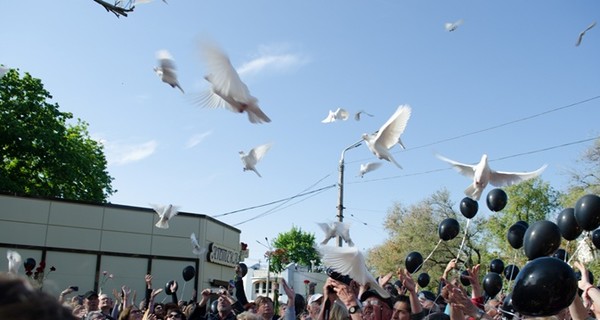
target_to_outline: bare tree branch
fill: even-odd
[[[114,5],[106,2],[102,0],[92,0],[99,4],[103,6],[108,12],[110,12],[114,13],[119,19],[120,15],[127,17],[127,13],[129,12],[133,12],[133,11],[135,7],[134,5],[129,6],[129,3],[127,8],[119,6],[120,2],[119,0],[116,1]]]

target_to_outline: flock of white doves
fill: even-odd
[[[204,78],[211,85],[200,97],[199,102],[209,108],[225,108],[236,113],[246,113],[250,122],[257,124],[271,122],[270,118],[260,109],[257,98],[251,95],[247,86],[240,78],[225,52],[214,43],[206,42],[200,47],[209,73]],[[339,272],[349,274],[362,282],[372,282],[377,283],[364,267],[364,258],[359,250],[355,248],[349,234],[349,224],[340,222],[318,223],[326,236],[318,248],[325,262]],[[488,156],[483,154],[479,163],[475,165],[460,163],[437,154],[438,158],[448,163],[464,176],[473,180],[464,192],[467,196],[478,201],[488,184],[499,187],[515,184],[537,177],[544,171],[547,164],[532,172],[508,172],[492,170],[488,164]],[[384,124],[373,134],[363,134],[362,138],[371,152],[379,159],[388,161],[401,168],[389,151],[397,144],[406,149],[400,138],[405,129],[412,112],[410,105],[400,105]],[[173,58],[167,50],[161,50],[156,53],[160,66],[153,68],[163,82],[184,92],[177,79]],[[253,148],[247,153],[239,151],[245,171],[252,170],[261,178],[256,166],[273,144],[268,143]],[[160,217],[156,227],[165,229],[169,227],[168,221],[179,213],[179,207],[171,205],[166,206],[151,204]],[[334,111],[330,110],[328,116],[320,122],[324,123],[349,120],[349,112],[341,107]],[[383,162],[370,162],[361,165],[359,175],[360,177],[382,166]],[[327,242],[338,236],[348,244],[348,248],[326,246]],[[206,249],[199,246],[196,236],[192,233],[191,240],[194,254],[200,255],[205,253]],[[451,33],[464,23],[462,19],[452,23],[445,23],[445,29]],[[584,34],[595,26],[595,21],[579,34],[576,45],[580,45]],[[360,121],[361,115],[374,116],[362,110],[354,114],[354,120]]]

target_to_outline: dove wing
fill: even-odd
[[[473,178],[474,176],[475,169],[475,165],[464,164],[444,157],[440,155],[436,156],[441,160],[446,162],[452,165],[454,168],[456,170],[461,174],[470,178]]]
[[[584,33],[588,31],[594,27],[595,27],[596,23],[596,21],[593,22],[583,31]]]
[[[166,217],[170,219],[171,218],[175,216],[179,213],[179,206],[170,206],[168,211],[166,213]]]
[[[400,136],[404,131],[406,127],[408,121],[411,115],[411,110],[410,106],[406,105],[401,105],[380,129],[376,135],[376,139],[377,143],[386,148],[389,149],[395,145],[399,140]]]
[[[365,261],[365,259],[361,252],[355,247],[320,246],[316,249],[321,253],[323,264],[330,267],[341,274],[345,274],[348,275],[358,283],[363,285],[369,283],[371,288],[377,290],[380,295],[385,298],[389,297],[389,293],[379,286],[376,280],[368,270]]]
[[[523,181],[528,180],[534,178],[538,176],[546,169],[547,165],[543,165],[543,166],[536,170],[531,172],[510,172],[492,171],[490,174],[490,179],[489,183],[494,186],[499,187],[511,185],[519,183]]]
[[[215,88],[220,92],[227,96],[230,96],[238,101],[245,102],[255,102],[256,98],[252,97],[247,86],[242,81],[239,76],[239,75],[232,65],[228,57],[217,45],[206,43],[202,45],[202,50],[210,75],[210,81]]]
[[[367,163],[365,167],[365,171],[363,172],[367,173],[377,169],[382,166],[382,163],[380,162],[369,162],[371,163]]]
[[[349,245],[347,246],[353,247],[354,245],[349,233],[350,229],[350,224],[346,223],[338,222],[335,223],[335,227],[336,233]]]
[[[150,204],[150,205],[159,216],[162,217],[165,213],[166,206],[164,205],[154,204]]]
[[[325,234],[324,240],[320,243],[323,245],[324,245],[331,239],[335,237],[335,229],[330,226],[329,224],[325,223],[317,223],[321,229],[322,229]]]
[[[19,269],[22,264],[22,258],[20,254],[16,251],[11,250],[7,250],[8,268],[8,272],[10,273],[17,274]]]
[[[264,144],[256,147],[251,150],[249,154],[250,157],[254,160],[254,164],[255,164],[260,161],[269,149],[270,149],[272,145],[273,144],[269,143],[268,144]]]
[[[348,111],[342,108],[338,108],[335,113],[336,117],[337,118],[344,121],[348,119],[349,115]]]
[[[325,123],[330,123],[334,121],[335,116],[334,111],[333,113],[330,109],[328,116],[320,122]]]

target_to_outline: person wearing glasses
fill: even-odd
[[[165,318],[167,320],[186,320],[186,319],[185,315],[182,312],[174,310],[168,313]]]

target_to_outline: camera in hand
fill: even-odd
[[[353,279],[349,276],[347,275],[343,275],[336,271],[331,268],[327,268],[326,271],[327,275],[331,278],[337,281],[339,281],[347,285],[350,285]],[[333,292],[333,289],[329,287],[328,290],[329,292]]]

